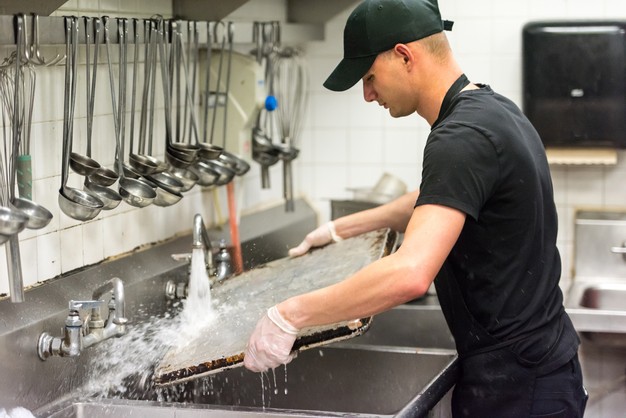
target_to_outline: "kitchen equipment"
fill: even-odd
[[[100,42],[100,36],[102,21],[98,18],[93,18],[94,28],[94,54],[92,76],[89,72],[90,60],[90,45],[89,38],[92,32],[87,27],[89,21],[85,17],[86,33],[86,77],[87,81],[86,86],[88,100],[87,127],[87,156],[91,158],[91,145],[93,126],[93,119],[95,100],[95,93],[97,76],[98,54]],[[88,180],[90,185],[94,184],[105,187],[110,186],[116,182],[118,178],[117,173],[109,168],[101,166],[87,177],[86,182]]]
[[[124,153],[123,143],[120,139],[121,133],[121,117],[118,121],[118,108],[116,102],[115,85],[113,71],[111,62],[108,25],[108,18],[103,17],[105,36],[104,34],[107,54],[107,61],[109,72],[110,85],[112,106],[116,140],[116,162],[119,176],[119,194],[125,202],[132,206],[142,208],[152,204],[156,196],[156,192],[150,185],[143,181],[135,178],[128,178],[124,169],[122,161]],[[118,21],[118,27],[122,24]]]
[[[525,25],[522,32],[523,48],[523,110],[537,130],[546,146],[555,147],[569,147],[626,148],[626,76],[626,21],[548,21],[532,22]]]
[[[286,211],[293,211],[293,179],[291,162],[296,158],[299,152],[298,147],[298,139],[307,103],[308,75],[304,61],[299,51],[291,48],[284,48],[276,53],[275,60],[273,64],[274,78],[274,89],[278,105],[276,111],[280,128],[282,146],[279,156],[283,161],[283,187]]]
[[[76,82],[77,74],[76,70],[77,62],[77,46],[78,26],[76,17],[65,17],[66,41],[65,87],[64,108],[63,139],[63,155],[61,187],[59,191],[58,200],[60,209],[68,216],[78,220],[85,221],[95,218],[100,212],[103,207],[102,201],[86,192],[78,189],[67,186],[73,131],[72,127],[75,104]]]
[[[268,308],[289,297],[339,282],[377,259],[390,253],[395,243],[395,233],[388,230],[379,230],[314,250],[301,257],[279,259],[214,285],[211,299],[216,301],[216,318],[202,330],[194,330],[194,335],[185,341],[180,341],[180,347],[171,349],[156,368],[154,379],[156,383],[162,385],[180,382],[242,365],[243,355],[247,341],[258,321]],[[294,344],[294,350],[302,350],[353,337],[364,332],[369,327],[370,317],[358,320],[303,330]]]
[[[92,28],[91,25],[91,19],[85,16],[84,20],[86,43],[86,76],[87,112],[87,156],[72,152],[70,155],[70,166],[75,173],[88,177],[101,167],[97,161],[91,158],[91,139],[93,119],[93,112],[95,100],[95,71],[97,68],[97,48],[94,57],[94,83],[92,87],[90,84],[90,41]],[[73,123],[70,128],[73,135]]]
[[[87,105],[87,157],[91,158],[91,151],[95,97],[99,43],[100,27],[101,23],[99,18],[94,18],[95,28],[95,34],[91,23],[91,18],[85,16],[86,54],[86,83]],[[117,207],[122,200],[121,196],[114,190],[107,187],[115,181],[118,176],[111,170],[100,166],[93,172],[85,177],[84,186],[84,190],[103,202],[103,210],[111,210]],[[93,74],[90,71],[90,39],[93,32],[95,40],[94,45]]]

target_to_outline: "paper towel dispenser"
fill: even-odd
[[[545,146],[556,147],[599,147],[626,148],[626,21],[556,21],[552,22],[532,22],[525,25],[523,31],[523,110],[540,134]]]

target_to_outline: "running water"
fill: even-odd
[[[205,253],[203,248],[194,248],[192,252],[191,263],[191,268],[187,296],[184,302],[184,308],[181,313],[183,326],[179,340],[179,345],[184,345],[193,337],[197,337],[198,331],[211,323],[216,317],[216,312],[212,304],[210,284],[209,276],[206,267]]]
[[[205,262],[204,249],[193,249],[187,297],[182,303],[182,310],[179,302],[174,303],[172,312],[141,319],[141,312],[135,312],[136,321],[128,326],[128,333],[118,338],[110,339],[92,348],[95,352],[94,359],[90,367],[92,379],[84,386],[84,391],[98,397],[121,397],[131,399],[140,399],[153,390],[160,401],[169,401],[168,397],[177,397],[176,388],[160,389],[154,387],[151,379],[154,367],[169,349],[183,347],[193,340],[202,329],[217,318],[217,312],[212,305],[210,283]]]

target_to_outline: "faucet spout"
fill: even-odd
[[[45,331],[41,334],[38,341],[38,355],[43,361],[52,356],[77,356],[84,349],[111,337],[118,337],[126,333],[126,325],[128,321],[125,315],[125,299],[124,286],[122,280],[118,278],[113,278],[94,291],[92,300],[70,300],[69,305],[69,314],[66,320],[63,337],[54,337]],[[106,322],[101,318],[100,309],[106,302],[100,298],[107,292],[111,292],[111,297],[108,305],[109,313]],[[83,321],[79,315],[80,310],[90,310],[89,321]]]
[[[194,217],[193,223],[192,240],[193,240],[192,244],[193,248],[201,248],[204,250],[205,260],[209,272],[209,276],[214,276],[214,266],[211,242],[207,231],[201,215],[197,213]]]
[[[107,292],[112,292],[112,296],[111,300],[113,305],[113,309],[111,309],[111,315],[108,321],[118,325],[125,325],[128,321],[125,315],[125,294],[123,281],[119,278],[115,277],[110,280],[95,290],[92,295],[92,300],[100,300],[103,295]]]

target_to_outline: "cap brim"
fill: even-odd
[[[376,55],[354,58],[344,58],[337,66],[323,84],[328,89],[334,91],[343,91],[347,90],[356,84],[369,70],[376,59]]]

